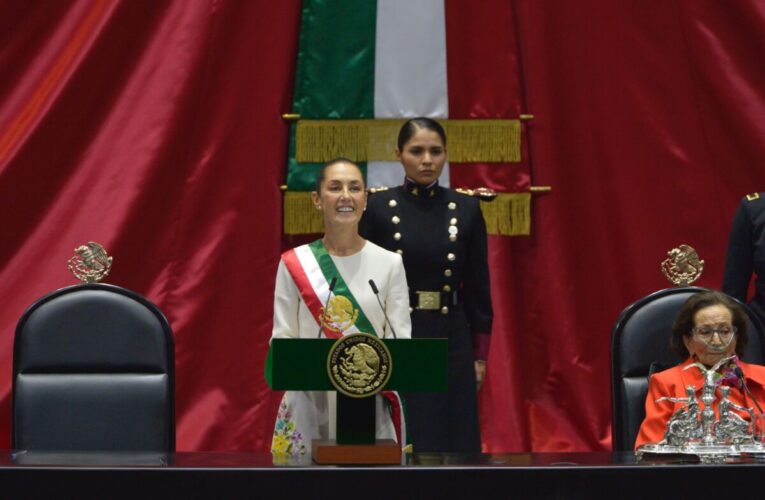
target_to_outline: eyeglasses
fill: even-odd
[[[728,340],[737,332],[737,328],[734,326],[729,326],[716,327],[704,326],[695,327],[690,331],[702,340],[707,341],[711,340],[714,334],[717,333],[720,339],[724,341]]]

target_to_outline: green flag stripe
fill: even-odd
[[[374,74],[377,1],[347,1],[305,0],[304,4],[297,62],[295,87],[293,95],[293,112],[300,114],[302,118],[374,118]]]
[[[322,163],[299,163],[296,159],[295,133],[296,125],[292,124],[290,128],[289,149],[289,153],[287,165],[287,178],[286,182],[288,190],[293,191],[313,191],[315,188],[315,180]]]
[[[354,308],[360,312],[354,325],[362,332],[377,335],[374,329],[366,317],[363,310],[360,306],[344,281],[327,251],[321,239],[309,243],[309,247],[315,256],[324,276],[328,278],[328,282],[332,277],[337,277],[337,281],[334,288],[334,294],[344,296],[350,300]]]
[[[292,110],[303,118],[374,118],[374,70],[377,2],[373,0],[353,1],[321,0],[304,0],[294,89]],[[290,131],[287,183],[288,190],[314,190],[316,173],[322,164],[316,163],[300,163],[295,160],[295,124]]]

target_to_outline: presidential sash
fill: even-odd
[[[366,333],[377,335],[374,329],[347,285],[320,239],[311,243],[294,248],[282,254],[282,258],[306,305],[317,322],[317,326],[321,325],[323,333],[329,338],[338,338],[343,335],[353,333]],[[332,279],[336,279],[335,287],[330,295],[329,286]],[[327,303],[326,310],[323,303]]]

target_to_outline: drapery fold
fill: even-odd
[[[0,386],[0,446],[10,436],[10,373],[14,324],[28,305],[46,292],[75,283],[65,265],[75,246],[93,240],[104,244],[116,262],[108,281],[135,290],[157,303],[170,318],[176,337],[178,444],[180,450],[257,449],[271,432],[260,425],[274,414],[261,372],[270,331],[272,285],[280,248],[279,205],[287,127],[280,117],[290,98],[299,6],[292,2],[183,1],[154,2],[81,0],[67,3],[56,24],[47,15],[57,15],[57,3],[35,3],[35,8],[16,2],[0,3],[3,21],[14,18],[14,24],[5,26],[20,42],[1,52],[0,137],[7,133],[25,109],[19,100],[33,95],[88,15],[99,12],[86,43],[81,43],[65,77],[54,80],[43,109],[0,166],[0,214],[4,235],[0,244],[2,292],[0,362],[7,373]]]

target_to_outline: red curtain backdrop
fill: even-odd
[[[90,240],[103,243],[116,260],[109,282],[140,292],[164,309],[176,334],[178,450],[268,450],[278,396],[264,386],[263,363],[271,327],[273,278],[280,250],[292,242],[281,237],[281,185],[285,168],[287,128],[279,115],[289,111],[300,13],[299,1],[225,0],[31,2],[0,0],[0,409],[0,448],[10,447],[12,341],[15,324],[26,307],[43,294],[74,283],[65,266],[75,247]],[[695,246],[707,263],[701,286],[720,286],[729,221],[742,194],[765,189],[765,67],[760,60],[765,50],[765,5],[756,1],[678,0],[662,2],[595,0],[576,1],[507,1],[501,14],[518,41],[526,112],[536,115],[525,135],[533,185],[552,185],[552,193],[534,196],[532,236],[489,239],[496,318],[488,378],[480,397],[485,450],[498,451],[600,450],[610,447],[609,349],[611,325],[626,304],[667,285],[658,268],[668,249],[683,242]]]
[[[65,265],[75,246],[91,240],[102,243],[116,260],[108,282],[142,293],[164,310],[176,335],[177,441],[179,450],[265,450],[275,404],[263,381],[263,363],[271,327],[273,281],[281,245],[280,212],[287,129],[280,115],[289,109],[299,22],[300,3],[265,0],[115,1],[26,2],[17,0],[0,3],[0,262],[1,303],[0,314],[0,448],[10,447],[12,339],[16,320],[38,296],[75,282]]]

